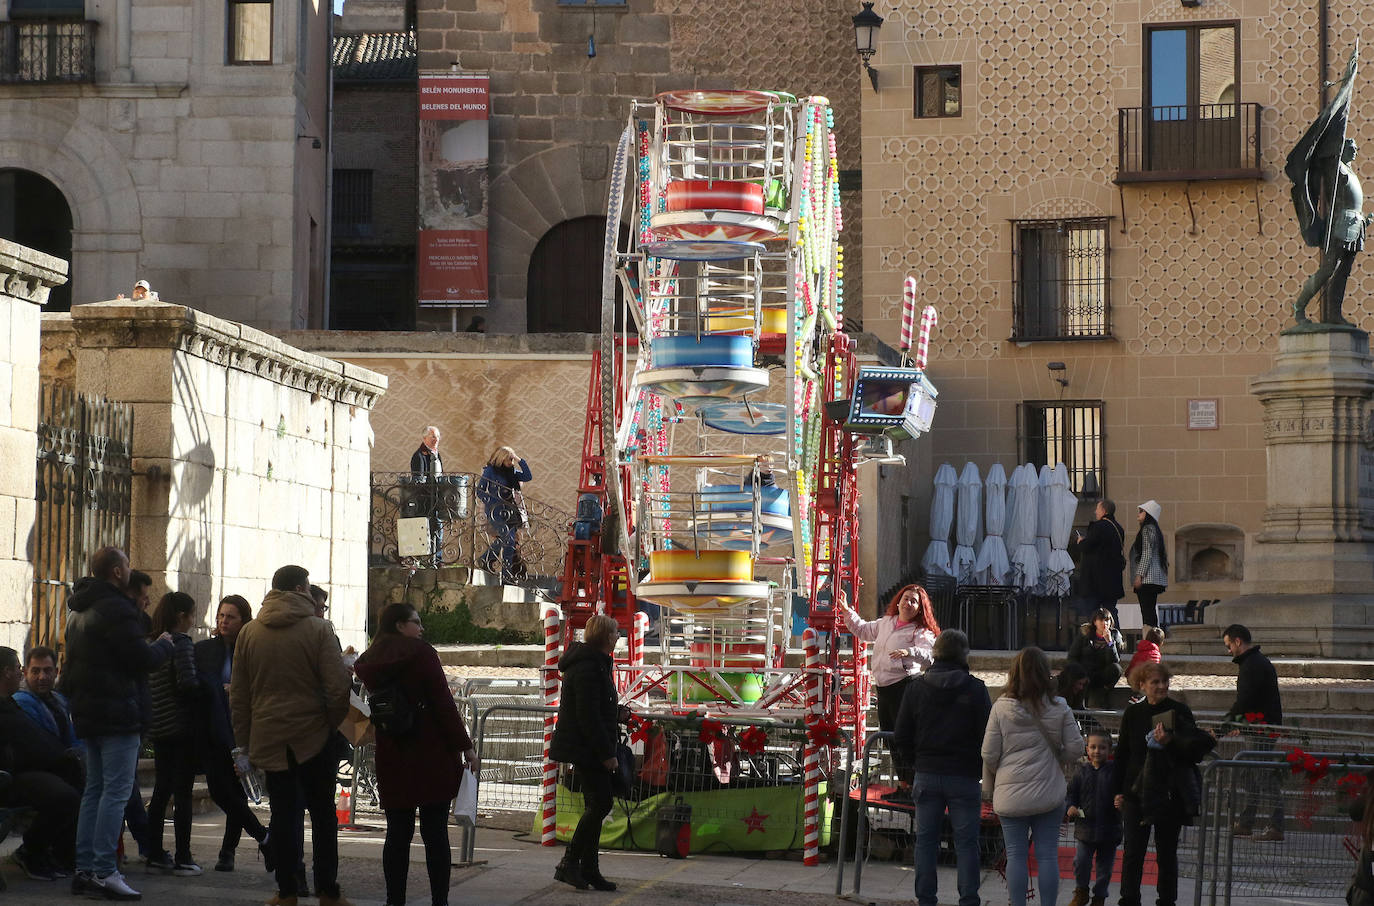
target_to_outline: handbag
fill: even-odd
[[[475,827],[478,795],[478,781],[476,776],[464,766],[462,773],[462,777],[457,795],[454,802],[452,813],[455,818],[464,821],[470,826]]]
[[[617,743],[615,751],[618,766],[611,773],[612,794],[618,798],[627,799],[631,798],[633,792],[635,772],[635,758],[632,748],[623,740]]]

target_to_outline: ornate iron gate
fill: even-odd
[[[82,395],[67,387],[44,385],[40,388],[36,489],[36,511],[32,550],[35,570],[32,624],[28,644],[58,647],[62,644],[68,596],[75,581],[86,573],[88,557],[101,546],[112,545],[128,550],[130,527],[133,410],[130,405]]]

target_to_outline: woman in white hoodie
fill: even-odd
[[[908,683],[933,663],[933,646],[940,631],[928,593],[921,585],[912,584],[902,588],[891,599],[883,616],[873,621],[864,621],[850,607],[842,590],[837,599],[838,610],[850,632],[857,638],[873,645],[869,660],[877,698],[877,713],[880,730],[890,732],[895,729],[898,712]],[[894,757],[894,769],[898,777],[897,789],[888,796],[909,799],[913,767]]]
[[[1071,710],[1062,698],[1054,697],[1048,661],[1042,649],[1028,646],[1013,659],[1005,689],[992,707],[982,747],[985,781],[993,777],[992,804],[1002,826],[1007,855],[1006,877],[1010,904],[1025,903],[1029,884],[1028,854],[1033,843],[1038,865],[1040,904],[1054,906],[1059,888],[1058,855],[1059,830],[1065,813],[1066,783],[1063,766],[1078,761],[1086,747]]]

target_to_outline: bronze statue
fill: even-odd
[[[1356,143],[1346,136],[1353,82],[1357,67],[1358,47],[1352,54],[1343,78],[1337,83],[1340,87],[1332,101],[1325,107],[1287,158],[1285,172],[1293,182],[1292,197],[1305,244],[1322,249],[1323,257],[1320,268],[1306,280],[1293,306],[1297,330],[1311,323],[1304,310],[1315,295],[1325,287],[1318,326],[1305,329],[1353,327],[1341,314],[1347,280],[1356,255],[1363,247],[1366,228],[1374,216],[1362,214],[1363,194],[1360,182],[1349,166],[1355,155]]]

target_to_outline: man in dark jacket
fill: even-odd
[[[148,719],[147,673],[171,657],[173,643],[166,633],[150,645],[146,638],[137,606],[127,593],[130,573],[128,557],[116,547],[102,547],[90,558],[90,576],[78,580],[70,600],[66,632],[66,661],[59,686],[70,703],[77,736],[83,740],[87,751],[87,772],[76,837],[76,873],[72,886],[74,894],[88,893],[115,900],[140,898],[117,870],[116,851],[121,824],[134,780],[142,730]]]
[[[1257,724],[1282,725],[1283,715],[1276,670],[1257,644],[1253,644],[1251,632],[1242,624],[1232,624],[1223,631],[1223,643],[1238,667],[1236,699],[1227,714],[1225,726],[1230,728],[1228,736],[1247,735],[1246,747],[1255,750],[1272,750],[1273,741],[1266,732],[1248,729]],[[1281,772],[1270,769],[1251,771],[1246,803],[1233,827],[1233,834],[1237,836],[1251,836],[1256,812],[1261,801],[1272,805],[1269,825],[1254,833],[1253,839],[1268,842],[1281,842],[1284,838],[1283,826],[1284,820],[1280,784]]]
[[[21,672],[16,651],[0,646],[0,769],[10,773],[13,780],[0,795],[0,806],[33,808],[37,814],[13,858],[31,879],[53,881],[59,871],[69,871],[73,860],[77,817],[81,798],[81,764],[79,752],[61,744],[57,736],[36,724],[12,697],[19,689]]]
[[[1095,507],[1095,520],[1089,525],[1086,533],[1079,536],[1081,591],[1095,606],[1108,609],[1112,613],[1114,625],[1119,625],[1117,603],[1124,595],[1123,574],[1126,564],[1124,553],[1125,531],[1115,518],[1115,502],[1104,498]]]
[[[936,906],[938,889],[936,866],[944,815],[948,808],[956,854],[960,906],[979,906],[979,837],[981,814],[980,780],[982,772],[981,745],[992,705],[985,683],[970,674],[967,660],[969,649],[968,637],[960,630],[946,629],[935,641],[932,666],[909,684],[901,704],[892,743],[895,754],[915,767],[912,789],[916,815],[915,890],[918,906]]]

